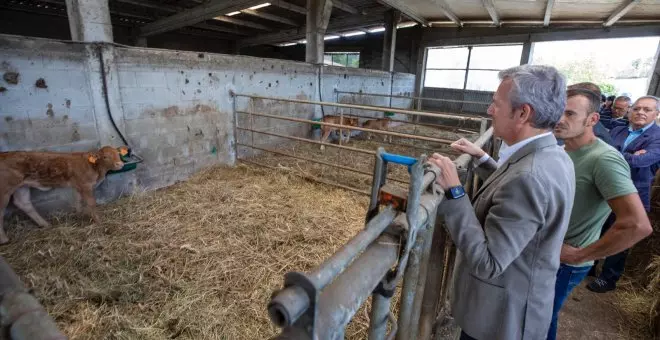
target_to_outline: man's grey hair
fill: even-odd
[[[557,69],[551,66],[537,65],[531,65],[528,64],[514,67],[500,71],[498,75],[500,80],[511,79],[514,84],[509,94],[511,104],[513,108],[519,108],[524,104],[530,105],[534,110],[534,114],[531,122],[533,127],[541,129],[553,129],[562,117],[567,102],[566,85],[566,79]]]
[[[643,96],[638,98],[635,102],[635,104],[639,101],[643,99],[652,99],[656,101],[656,111],[660,111],[660,98],[659,98],[655,96],[647,95],[648,96]]]
[[[627,105],[630,107],[632,104],[632,99],[630,97],[626,96],[619,96],[615,98],[614,102],[618,102],[623,101],[627,102]]]

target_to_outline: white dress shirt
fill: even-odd
[[[503,140],[499,152],[499,158],[497,162],[498,167],[505,163],[514,153],[522,148],[526,145],[533,141],[552,134],[552,132],[548,132],[533,136],[518,142],[510,146],[508,146]],[[475,166],[478,166],[489,160],[490,157],[487,153],[475,162]]]

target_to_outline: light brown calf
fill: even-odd
[[[124,165],[119,154],[125,155],[128,151],[127,147],[115,148],[106,146],[95,152],[56,153],[52,152],[25,152],[21,151],[0,153],[0,216],[4,218],[4,211],[12,195],[14,204],[25,213],[41,227],[46,227],[51,225],[39,215],[32,204],[30,198],[30,187],[45,191],[55,188],[64,187],[72,187],[74,191],[76,211],[80,211],[81,198],[85,205],[86,213],[90,215],[94,222],[99,222],[95,209],[96,202],[93,192],[95,185],[104,179],[106,174],[110,170],[120,170]],[[9,242],[3,227],[3,219],[0,218],[0,245]]]
[[[387,117],[384,118],[368,120],[364,123],[362,127],[376,130],[389,131],[390,123],[391,123],[391,119]],[[383,140],[391,142],[392,140],[392,135],[383,135]],[[373,133],[367,131],[367,138],[372,140]]]
[[[340,124],[358,127],[358,118],[343,117],[343,123],[341,122],[342,120],[340,116],[334,116],[331,115],[323,117],[322,122],[327,123]],[[322,144],[326,142],[329,136],[332,131],[337,131],[340,129],[336,127],[327,126],[323,125],[322,124],[321,129],[323,133],[321,140]],[[347,137],[346,142],[350,141],[350,134],[352,132],[348,129],[343,129],[343,133],[347,133]],[[320,149],[324,151],[324,145],[321,145]]]

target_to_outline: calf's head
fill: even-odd
[[[104,146],[95,153],[89,154],[89,159],[90,163],[96,164],[101,167],[105,169],[112,170],[120,170],[124,166],[124,162],[122,161],[121,156],[128,154],[128,148],[124,146],[119,148],[115,148],[110,146]]]

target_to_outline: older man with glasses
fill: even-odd
[[[660,111],[660,98],[652,96],[639,97],[635,102],[629,115],[629,126],[619,126],[612,129],[611,134],[615,148],[621,152],[631,168],[631,177],[647,212],[650,210],[650,189],[656,172],[660,166],[660,127],[655,123]],[[606,258],[606,259],[599,277],[586,287],[590,290],[599,293],[610,291],[616,289],[616,283],[621,276],[625,267],[625,261],[628,250]],[[616,216],[610,216],[603,227],[604,234],[615,221]]]

